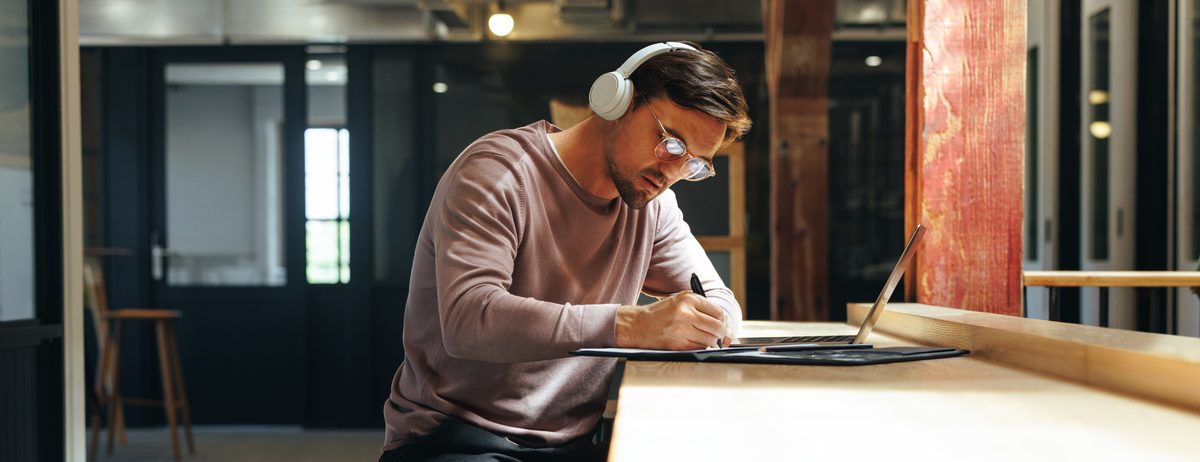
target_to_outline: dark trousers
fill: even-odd
[[[439,462],[462,461],[516,461],[529,462],[572,461],[601,461],[607,458],[607,446],[594,443],[592,435],[586,435],[559,447],[537,448],[523,447],[504,437],[455,419],[448,419],[431,434],[418,438],[403,446],[384,452],[379,461],[384,462],[435,461]]]

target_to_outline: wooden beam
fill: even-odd
[[[769,0],[764,9],[766,68],[770,98],[771,164],[771,318],[782,320],[828,320],[828,120],[827,97],[835,0],[784,1]]]
[[[929,228],[906,285],[907,298],[921,303],[1014,315],[1021,315],[1021,287],[1025,101],[1025,0],[1000,0],[985,2],[967,0],[909,0],[907,55],[905,213],[907,231],[911,232],[918,222]]]

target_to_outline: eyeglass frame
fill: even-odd
[[[672,135],[668,132],[644,95],[639,95],[643,100],[658,125],[662,139],[656,146],[654,150],[655,157],[660,160],[669,162],[688,157],[692,158],[680,166],[685,172],[685,176],[680,179],[691,182],[699,182],[716,176],[716,169],[712,162],[709,160],[691,153],[688,149],[682,139]],[[693,178],[687,173],[691,171],[688,166],[691,159],[700,160],[708,170],[708,175],[698,178]],[[683,153],[676,155],[672,154],[665,144],[672,140],[679,144],[683,149]],[[673,157],[665,158],[658,154],[660,150]]]

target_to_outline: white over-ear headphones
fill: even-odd
[[[678,50],[687,50],[696,51],[694,47],[678,42],[663,42],[650,45],[636,52],[621,65],[617,70],[603,74],[596,79],[589,92],[589,101],[591,109],[598,115],[607,120],[614,120],[622,116],[629,107],[635,92],[629,77],[639,66],[651,58],[666,53]]]

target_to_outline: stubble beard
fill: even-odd
[[[605,139],[603,151],[607,168],[609,175],[612,179],[622,201],[630,207],[634,209],[641,209],[645,207],[652,198],[644,191],[637,188],[634,184],[634,182],[621,172],[616,163],[616,153],[611,141],[613,136],[610,136]]]

